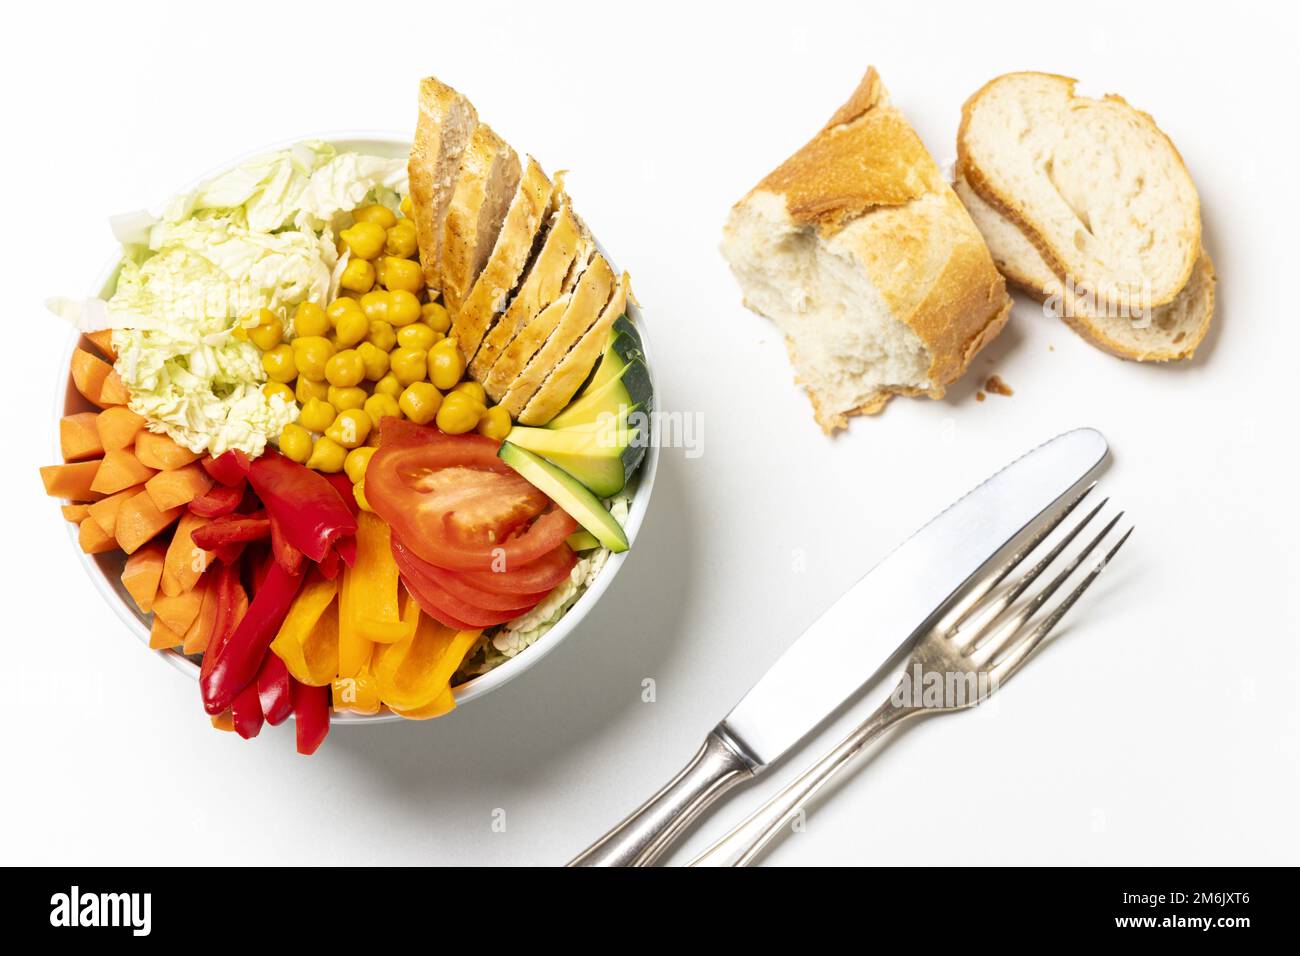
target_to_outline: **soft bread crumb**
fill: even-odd
[[[995,374],[988,377],[985,384],[985,389],[988,393],[1008,397],[1012,396],[1014,393],[1013,389],[1002,380],[998,375]]]

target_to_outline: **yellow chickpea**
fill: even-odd
[[[317,304],[310,302],[303,302],[298,307],[294,315],[293,326],[295,336],[323,336],[327,334],[331,327],[330,321],[324,310]]]
[[[370,320],[367,341],[386,353],[391,351],[396,345],[396,335],[390,323],[381,319]]]
[[[381,204],[376,203],[360,207],[353,211],[353,217],[355,222],[369,222],[374,223],[386,230],[391,229],[397,222],[397,217],[389,208]]]
[[[413,204],[408,194],[400,200],[399,209],[402,214],[407,217],[411,217],[413,214]]]
[[[332,326],[336,329],[343,316],[349,313],[362,311],[362,307],[357,300],[344,296],[340,296],[327,306],[326,313]]]
[[[326,400],[328,388],[327,382],[311,380],[301,374],[297,380],[295,387],[295,396],[299,403],[304,405],[312,399]]]
[[[370,291],[376,282],[376,275],[374,267],[369,261],[352,257],[344,268],[339,280],[340,288],[360,293],[366,293]]]
[[[461,382],[454,386],[453,391],[463,393],[468,395],[479,404],[486,406],[487,402],[486,393],[484,387],[479,382],[471,380]]]
[[[468,395],[452,392],[445,396],[436,415],[437,428],[448,434],[462,434],[473,430],[486,410]]]
[[[396,400],[400,395],[404,387],[391,371],[374,384],[374,393],[377,395],[381,394],[386,395]]]
[[[362,296],[360,300],[360,306],[368,320],[378,320],[389,321],[389,308],[391,300],[390,292],[380,289],[375,289]]]
[[[340,232],[340,237],[347,246],[353,257],[365,260],[374,260],[382,253],[386,239],[386,229],[375,222],[361,221]]]
[[[506,438],[512,427],[510,415],[503,406],[498,405],[487,409],[481,417],[477,427],[478,433],[497,441],[501,441]]]
[[[287,403],[295,403],[295,397],[294,390],[285,383],[275,382],[267,382],[262,389],[263,394],[269,401],[278,395]]]
[[[331,425],[337,416],[337,412],[333,405],[326,401],[319,399],[312,399],[303,405],[299,418],[299,422],[304,428],[313,432],[322,433]]]
[[[328,339],[321,336],[298,336],[292,340],[291,345],[299,375],[315,381],[324,380],[326,364],[335,352],[334,346]]]
[[[403,326],[397,330],[396,337],[399,346],[418,349],[427,351],[435,344],[437,333],[425,324],[419,322]]]
[[[292,350],[288,344],[280,344],[269,350],[264,352],[262,356],[262,365],[269,379],[273,381],[287,384],[297,378],[297,371]]]
[[[363,408],[367,396],[365,390],[359,387],[342,387],[330,385],[328,389],[327,397],[330,404],[339,412]]]
[[[344,469],[349,479],[355,483],[359,483],[363,480],[370,460],[377,450],[372,447],[359,447],[349,451],[345,461]]]
[[[422,316],[421,307],[417,296],[413,293],[404,289],[389,292],[388,321],[395,326],[406,326],[419,320]]]
[[[385,246],[385,252],[387,256],[402,258],[409,258],[416,252],[418,243],[416,229],[412,221],[407,219],[398,221],[388,229]]]
[[[263,308],[253,315],[245,326],[248,340],[265,352],[281,344],[283,340],[283,326],[278,316],[268,309]]]
[[[326,436],[346,449],[354,449],[364,444],[372,426],[369,416],[361,409],[349,409],[339,413],[334,421],[325,432]]]
[[[446,308],[441,303],[429,302],[421,307],[423,321],[433,330],[444,334],[449,331],[451,324],[450,316]]]
[[[387,375],[389,368],[389,356],[387,352],[379,348],[369,341],[365,341],[356,346],[356,351],[363,361],[365,379],[371,381],[377,381]]]
[[[353,491],[354,499],[361,510],[369,512],[373,511],[365,496],[364,481],[360,481],[353,484]]]
[[[285,425],[279,437],[279,449],[284,455],[292,460],[301,464],[307,461],[311,454],[313,445],[310,433],[301,425],[291,423]]]
[[[405,290],[418,295],[424,288],[424,280],[422,271],[418,263],[408,259],[402,259],[394,257],[385,257],[381,262],[382,275],[381,280],[384,286],[391,291]]]
[[[398,401],[398,405],[406,417],[417,424],[424,425],[434,420],[443,401],[443,397],[434,386],[427,382],[415,382],[406,387]]]
[[[350,312],[340,317],[335,334],[338,343],[345,348],[355,345],[364,339],[369,331],[369,322],[363,312]]]
[[[330,385],[341,387],[349,387],[358,385],[364,378],[365,369],[363,360],[357,351],[349,348],[336,353],[327,361],[325,369],[325,377]]]
[[[457,340],[450,336],[435,344],[429,352],[428,367],[429,378],[435,386],[444,391],[450,390],[459,382],[465,371],[465,362],[459,351]]]
[[[390,355],[390,370],[397,380],[404,387],[424,379],[427,373],[428,352],[413,348],[397,347]]]
[[[329,438],[323,436],[315,440],[310,456],[306,462],[307,467],[326,473],[336,473],[342,470],[346,457],[346,450],[336,442]]]
[[[363,409],[370,418],[374,428],[378,429],[383,418],[388,417],[402,418],[402,413],[397,400],[387,394],[377,392],[367,398],[364,404]]]

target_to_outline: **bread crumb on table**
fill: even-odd
[[[986,396],[983,391],[977,391],[975,397],[978,402],[982,402],[985,400]]]
[[[998,375],[994,374],[987,379],[985,385],[985,390],[989,393],[1007,397],[1011,397],[1014,393],[1013,389],[1002,380]]]

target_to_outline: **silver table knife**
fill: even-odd
[[[571,862],[570,866],[636,866],[652,864],[721,794],[750,779],[784,755],[864,687],[961,595],[963,588],[987,566],[1013,551],[1026,528],[1048,509],[1065,507],[1096,474],[1109,452],[1103,435],[1086,427],[1062,434],[1011,463],[929,522],[876,565],[830,607],[788,649],[711,733],[688,765],[637,810]],[[844,634],[860,634],[858,641],[846,644]],[[836,660],[835,668],[824,667],[826,660]]]

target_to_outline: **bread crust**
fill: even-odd
[[[979,231],[902,112],[892,106],[876,69],[870,66],[853,93],[812,140],[769,174],[736,205],[741,206],[766,192],[782,200],[793,225],[811,230],[833,250],[850,257],[877,289],[892,316],[910,328],[928,351],[928,387],[898,386],[880,388],[854,410],[833,409],[805,383],[819,424],[828,434],[845,427],[849,416],[876,414],[896,395],[942,397],[946,386],[960,376],[980,349],[997,335],[1008,319],[1011,299]],[[786,339],[793,362],[799,367],[796,344]]]
[[[1049,79],[1064,84],[1069,98],[1074,99],[1077,79],[1063,75],[1029,71],[1018,71],[993,77],[963,103],[957,138],[957,158],[956,171],[982,199],[1017,227],[1036,248],[1050,269],[1064,281],[1070,278],[1070,269],[1064,256],[1034,224],[1025,206],[1014,197],[996,188],[988,176],[970,156],[966,137],[974,110],[983,96],[998,83],[1009,78],[1024,76]],[[1190,279],[1200,253],[1200,210],[1199,195],[1194,189],[1198,233],[1182,269],[1182,278],[1172,289],[1156,295],[1144,306],[1154,308],[1171,303]],[[1151,115],[1134,107],[1117,94],[1106,94],[1102,100],[1121,104],[1128,109],[1167,144],[1190,181],[1191,177],[1183,158],[1173,142],[1157,125]],[[1124,305],[1128,303],[1110,300],[1111,305]],[[1075,277],[1076,283],[1088,277]]]

